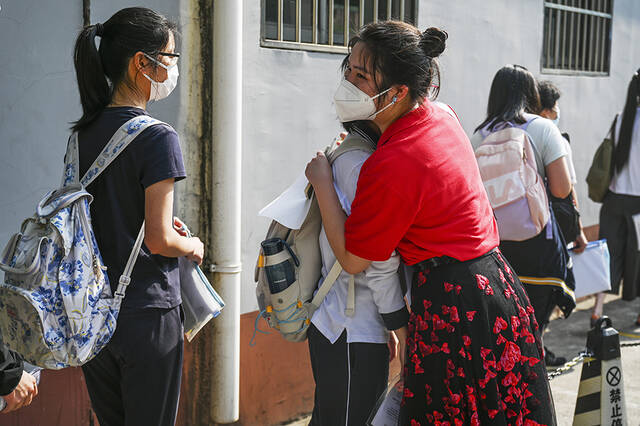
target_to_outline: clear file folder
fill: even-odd
[[[225,305],[222,299],[213,288],[204,274],[196,263],[187,259],[185,256],[178,259],[179,264],[182,304],[185,316],[184,323],[185,336],[190,343],[197,333],[213,318],[217,317]]]

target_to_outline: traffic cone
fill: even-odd
[[[583,363],[580,382],[574,415],[573,426],[593,426],[598,425],[627,426],[627,414],[625,404],[623,379],[619,338],[618,332],[612,326],[612,321],[608,317],[604,316],[598,320],[593,328],[589,331],[587,339],[587,349],[593,353],[593,360]]]

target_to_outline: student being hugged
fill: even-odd
[[[352,277],[349,273],[342,271],[313,316],[308,332],[309,348],[314,378],[316,384],[313,414],[310,425],[326,426],[339,425],[361,425],[365,424],[378,398],[386,388],[389,374],[389,362],[397,355],[397,337],[388,331],[407,326],[408,313],[401,288],[398,272],[400,260],[395,250],[387,259],[371,263],[366,269]],[[375,147],[379,134],[369,121],[350,121],[344,124],[349,133],[340,147],[345,147],[355,138],[360,138],[369,149],[351,149],[336,157],[332,165],[334,184],[344,215],[350,213],[361,168]],[[326,279],[336,260],[323,225],[318,239],[322,258],[322,277],[319,286]],[[339,116],[343,121],[366,119],[371,113],[360,114],[349,109],[350,103],[341,103],[345,86],[341,85],[335,95],[335,101]],[[350,290],[354,293],[354,312],[348,311]],[[350,289],[350,279],[355,281]]]
[[[177,257],[186,256],[197,262],[202,261],[204,247],[200,239],[181,236],[174,228],[173,211],[174,182],[186,177],[177,132],[167,125],[159,124],[147,127],[87,189],[94,197],[91,209],[93,227],[114,293],[143,221],[145,236],[120,312],[115,333],[106,347],[92,360],[82,367],[93,408],[101,425],[174,425],[177,413],[183,356],[183,335],[179,275]],[[160,100],[170,95],[177,83],[179,54],[175,50],[175,25],[154,11],[143,8],[127,8],[119,11],[104,23],[85,27],[77,38],[74,58],[83,116],[72,127],[78,131],[80,174],[84,174],[117,130],[132,118],[148,114],[145,110],[148,102]]]

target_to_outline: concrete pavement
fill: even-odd
[[[594,300],[590,298],[580,303],[568,319],[556,319],[551,322],[544,336],[544,344],[558,355],[571,359],[585,348],[590,316],[590,309]],[[640,347],[622,347],[621,352],[626,405],[628,416],[628,426],[635,426],[640,425]],[[552,380],[551,387],[559,426],[571,426],[572,424],[581,371],[581,366],[577,366],[568,372]],[[640,335],[640,329],[634,323],[640,309],[638,301],[626,302],[614,296],[608,295],[605,303],[604,314],[610,317],[613,323],[613,327],[619,332]],[[640,340],[620,335],[621,342],[636,341]]]

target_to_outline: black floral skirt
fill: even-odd
[[[556,425],[555,413],[542,353],[538,327],[531,304],[520,282],[500,252],[496,250],[477,259],[446,265],[427,271],[414,273],[412,285],[412,310],[408,328],[407,350],[404,374],[404,395],[401,411],[401,424],[415,426],[434,425]]]

